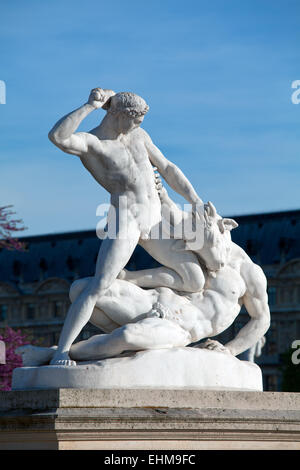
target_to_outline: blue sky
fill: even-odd
[[[232,215],[294,209],[299,209],[300,139],[299,128],[300,106],[291,103],[292,82],[300,78],[300,2],[296,0],[196,0],[125,1],[77,0],[11,0],[0,5],[0,80],[6,81],[6,105],[0,105],[0,205],[12,204],[29,229],[23,235],[91,229],[97,225],[96,206],[109,200],[108,195],[92,178],[76,157],[62,153],[47,138],[48,131],[58,119],[86,101],[91,88],[100,86],[118,91],[132,91],[143,96],[151,107],[143,125],[165,156],[177,164],[190,180],[201,198],[213,201],[220,214]],[[81,125],[80,130],[89,130],[103,118],[104,111],[93,112]],[[172,192],[175,200],[182,203],[182,199]]]

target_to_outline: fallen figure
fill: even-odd
[[[203,247],[196,252],[205,277],[205,284],[203,290],[193,293],[179,292],[166,287],[143,288],[138,285],[139,275],[134,278],[134,283],[125,279],[116,279],[104,295],[97,300],[90,322],[106,333],[72,344],[70,351],[70,360],[67,365],[76,365],[76,361],[95,361],[118,356],[126,351],[135,351],[184,347],[201,340],[219,335],[231,325],[244,305],[250,317],[249,322],[240,330],[235,338],[223,346],[218,342],[210,339],[199,346],[236,356],[254,346],[267,331],[270,324],[270,314],[266,289],[266,278],[261,268],[253,262],[245,252],[231,240],[230,232],[237,224],[230,219],[224,219],[218,215],[213,205],[209,203],[206,207]],[[23,366],[32,366],[48,364],[54,356],[57,347],[45,348],[28,345],[16,349],[23,356]],[[93,278],[84,278],[73,282],[70,291],[70,298],[73,303]],[[218,263],[218,269],[212,270],[214,258],[222,256],[222,263]],[[152,270],[151,284],[156,270]]]

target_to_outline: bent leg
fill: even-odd
[[[179,291],[188,292],[197,292],[203,289],[205,282],[204,274],[195,253],[184,249],[184,242],[181,240],[153,240],[141,240],[140,245],[154,258],[163,265],[162,267],[150,269],[134,271],[127,271],[123,270],[119,277],[135,284],[141,287],[168,287]]]
[[[189,334],[175,323],[167,320],[156,318],[147,318],[134,324],[128,324],[115,330],[111,333],[107,334],[95,335],[87,340],[81,341],[72,345],[69,352],[72,361],[99,360],[116,356],[125,351],[135,351],[151,349],[165,349],[175,347],[183,347],[191,343],[191,338]],[[47,364],[53,357],[56,350],[56,346],[47,348],[30,345],[26,345],[18,348],[17,352],[22,355],[23,362],[23,366],[37,366]]]
[[[166,349],[174,347],[184,347],[191,342],[190,334],[175,323],[167,320],[156,318],[148,318],[135,323],[126,325],[109,334],[99,335],[94,336],[86,341],[82,341],[73,345],[70,350],[70,355],[73,360],[98,360],[116,356],[125,351],[135,351],[153,349]]]
[[[109,333],[123,325],[116,323],[112,320],[100,309],[96,303],[91,317],[89,321],[95,326],[101,330],[105,333]],[[69,294],[70,299],[72,303],[75,302],[76,299],[87,286],[90,281],[91,281],[92,277],[85,278],[79,279],[72,283]]]
[[[106,292],[97,301],[91,317],[90,322],[101,329],[106,333],[126,324],[140,320],[146,316],[152,309],[157,300],[159,293],[154,289],[145,290],[126,281],[119,280],[115,280]],[[84,278],[74,282],[71,287],[70,292],[70,298],[73,303],[76,299],[85,288],[92,278]]]
[[[130,239],[117,238],[113,239],[108,238],[104,239],[101,245],[98,257],[95,275],[80,294],[70,308],[67,315],[61,334],[57,350],[50,364],[61,365],[69,364],[69,357],[68,352],[72,344],[85,325],[90,319],[97,301],[106,291],[117,277],[119,273],[128,262],[139,240],[140,234],[137,226],[133,225],[128,231],[130,234]]]

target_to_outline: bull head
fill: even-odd
[[[211,203],[213,202],[208,201],[208,203],[204,205],[204,217],[205,223],[207,226],[207,228],[210,228],[216,222],[219,228],[219,229],[222,234],[227,230],[231,231],[234,228],[238,227],[238,223],[234,220],[229,218],[223,218],[218,215],[215,206]]]
[[[204,241],[202,249],[197,252],[203,260],[210,271],[216,271],[226,264],[230,250],[231,239],[229,231],[238,226],[237,222],[232,219],[224,218],[217,214],[217,210],[210,201],[204,205]]]

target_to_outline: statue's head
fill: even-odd
[[[112,115],[115,117],[122,132],[128,132],[139,126],[142,122],[146,113],[149,111],[149,107],[143,98],[133,93],[129,92],[120,92],[111,97],[103,106],[103,109],[106,109],[108,114]]]
[[[216,209],[212,203],[210,202],[204,205],[204,210],[203,217],[201,214],[201,219],[199,225],[203,239],[203,244],[200,249],[194,250],[200,257],[209,271],[213,272],[217,271],[226,265],[229,259],[232,245],[230,233],[232,229],[236,228],[238,225],[236,221],[232,219],[222,217],[217,213]]]

